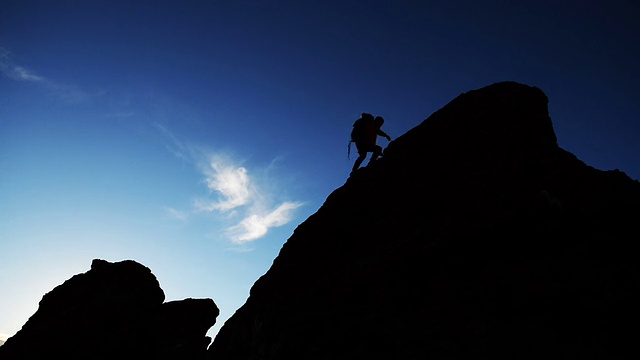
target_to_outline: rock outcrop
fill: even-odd
[[[102,260],[94,260],[90,271],[73,277],[46,294],[40,302],[39,308],[18,333],[9,339],[0,349],[0,358],[4,360],[23,359],[202,359],[210,341],[205,332],[214,324],[219,311],[211,299],[192,299],[163,303],[165,296],[157,280],[148,268],[132,260],[112,263]]]
[[[323,206],[295,230],[266,274],[256,282],[246,303],[225,323],[208,351],[210,360],[325,359],[611,359],[640,357],[636,344],[640,319],[635,310],[640,302],[640,278],[638,270],[638,220],[640,216],[640,184],[619,170],[603,171],[592,168],[558,146],[548,112],[546,95],[540,89],[506,81],[463,94],[410,131],[390,144],[383,159],[360,171],[330,195]]]
[[[197,359],[204,359],[207,348],[211,342],[211,338],[206,335],[207,331],[216,323],[215,319],[219,315],[219,311],[212,299],[184,299],[186,300],[166,302],[162,305],[159,328],[160,330],[158,351],[160,359],[174,359],[178,360]]]

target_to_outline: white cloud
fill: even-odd
[[[215,158],[210,161],[209,166],[205,171],[206,178],[206,182],[208,189],[219,194],[219,199],[208,203],[201,200],[197,203],[199,210],[204,211],[214,211],[216,210],[225,212],[247,204],[255,198],[256,194],[251,188],[251,183],[246,168],[226,163],[219,158]]]
[[[250,177],[249,172],[245,167],[236,164],[227,157],[217,155],[211,157],[203,171],[207,188],[218,196],[218,200],[210,200],[198,199],[194,204],[198,212],[215,212],[227,214],[229,219],[240,217],[241,221],[235,225],[228,227],[227,235],[234,244],[244,244],[258,239],[267,234],[270,228],[282,226],[290,222],[294,212],[303,203],[286,201],[274,207],[270,206],[271,200],[276,194],[265,194],[260,191],[266,188],[277,192],[277,185],[271,180],[262,179],[262,182],[257,179]]]
[[[180,159],[197,166],[204,179],[203,183],[210,194],[193,200],[193,212],[211,214],[216,221],[221,221],[225,236],[235,245],[245,245],[266,235],[270,228],[283,226],[292,220],[295,210],[304,204],[297,202],[275,200],[281,197],[278,179],[268,175],[275,169],[275,163],[281,159],[277,157],[263,168],[248,170],[241,161],[234,160],[233,156],[220,152],[212,153],[199,147],[183,142],[165,125],[153,123],[168,143],[167,149]],[[164,207],[167,217],[183,221],[187,220],[191,214],[184,213],[169,207]]]
[[[241,244],[259,239],[268,233],[269,228],[282,226],[290,222],[293,214],[292,212],[303,204],[296,202],[285,202],[279,206],[274,210],[266,215],[250,214],[237,225],[230,228],[229,230],[229,234],[232,241],[237,244]]]

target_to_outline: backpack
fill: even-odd
[[[358,141],[362,135],[362,130],[365,124],[374,120],[373,115],[366,113],[362,113],[360,118],[355,121],[350,135],[350,140],[348,144],[348,159],[350,159],[350,155],[351,143]]]

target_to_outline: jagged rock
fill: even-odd
[[[256,282],[246,303],[225,323],[209,349],[210,360],[247,359],[377,359],[580,358],[592,359],[637,358],[640,354],[635,346],[640,318],[634,310],[640,300],[640,279],[638,269],[637,220],[640,214],[640,184],[619,171],[601,171],[588,166],[558,146],[548,112],[546,95],[537,88],[507,81],[463,94],[410,131],[390,144],[383,159],[353,175],[346,184],[332,193],[320,209],[294,231],[267,273]]]
[[[215,319],[219,314],[219,310],[212,299],[184,299],[186,300],[167,302],[162,305],[162,309],[161,322],[160,326],[163,330],[160,336],[161,354],[167,355],[162,358],[171,359],[204,359],[206,356],[206,351],[211,341],[210,337],[206,336],[207,331],[215,324]]]
[[[32,316],[19,332],[9,339],[0,349],[0,358],[4,360],[52,358],[71,359],[174,359],[177,355],[202,353],[209,341],[205,333],[214,322],[219,310],[211,300],[186,300],[182,302],[163,304],[165,296],[157,280],[148,268],[132,260],[112,263],[102,260],[94,260],[88,272],[74,276],[45,295],[40,302],[38,311]],[[194,359],[186,356],[180,359]],[[176,330],[175,326],[183,327]]]

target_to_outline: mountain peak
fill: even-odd
[[[512,82],[503,82],[462,94],[413,129],[390,143],[382,159],[358,171],[328,197],[324,205],[294,231],[267,273],[254,284],[249,299],[224,325],[209,350],[210,359],[339,359],[480,358],[528,357],[537,358],[582,357],[611,358],[636,349],[632,336],[625,329],[634,328],[640,319],[628,315],[640,298],[635,245],[628,233],[637,233],[635,222],[640,210],[640,184],[618,171],[605,172],[591,168],[558,146],[548,111],[546,95],[540,89]]]

